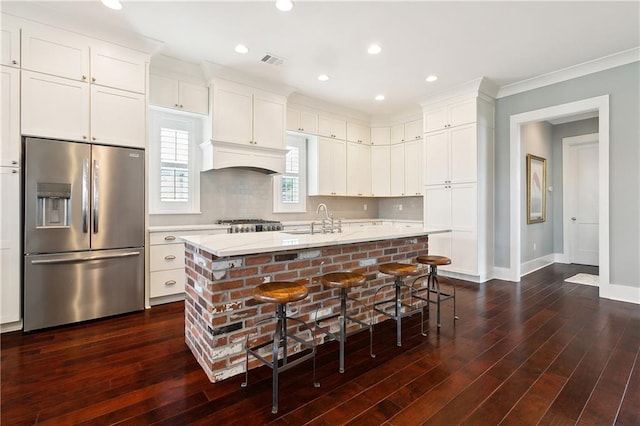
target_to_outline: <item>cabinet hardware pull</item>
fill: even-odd
[[[165,235],[164,240],[168,241],[172,241],[176,239],[176,237],[171,235],[167,236],[166,237]]]
[[[19,173],[18,172],[17,170],[13,169],[12,168],[12,173],[15,174]]]
[[[96,139],[96,137],[92,137],[92,140],[95,141]]]
[[[86,80],[87,77],[84,75],[82,75],[82,80]]]
[[[83,135],[83,137],[82,135],[83,139],[85,139],[86,141],[87,137],[88,136]]]
[[[13,161],[12,159],[11,164],[16,165],[18,164],[18,161],[14,160]]]
[[[182,104],[180,104],[180,108],[184,108]]]
[[[176,258],[176,256],[172,255],[168,255],[163,258],[166,260],[175,260]]]
[[[92,82],[96,82],[96,78],[94,76],[92,79]]]
[[[176,103],[176,104],[173,105],[176,107],[180,106]]]
[[[12,60],[12,64],[16,65],[17,63],[17,61],[16,60]]]
[[[177,282],[174,280],[169,280],[164,283],[166,287],[167,286],[172,286],[176,284]]]

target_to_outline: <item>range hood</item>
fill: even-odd
[[[282,174],[285,169],[285,157],[288,150],[264,147],[252,146],[209,140],[199,145],[202,151],[202,172],[206,171],[229,168],[234,168],[254,171],[266,174]]]

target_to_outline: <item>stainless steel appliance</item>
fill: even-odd
[[[24,330],[27,331],[144,309],[144,199],[145,163],[143,150],[36,138],[24,138],[24,281]]]
[[[278,221],[257,219],[230,219],[226,220],[219,220],[218,224],[229,225],[229,233],[259,232],[272,231],[281,231],[283,228],[282,223]]]

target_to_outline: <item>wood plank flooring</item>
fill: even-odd
[[[579,272],[598,273],[596,268],[555,264],[527,276],[518,284],[495,280],[481,285],[456,280],[459,321],[453,326],[450,301],[443,305],[441,333],[435,332],[435,310],[431,311],[428,337],[420,337],[417,315],[404,323],[402,348],[395,347],[395,326],[390,320],[374,328],[375,360],[368,357],[368,332],[356,333],[347,343],[346,373],[338,373],[338,346],[335,341],[319,346],[316,369],[321,388],[312,387],[311,363],[304,363],[280,375],[280,413],[271,415],[271,371],[263,367],[250,373],[248,389],[240,388],[244,375],[211,385],[184,343],[184,322],[182,302],[159,306],[143,312],[30,334],[8,333],[1,335],[1,383],[0,422],[5,425],[53,424],[122,425],[251,424],[296,425],[453,425],[605,424],[640,425],[640,306],[597,298],[597,288],[567,283],[562,280]]]

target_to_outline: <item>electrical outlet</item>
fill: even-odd
[[[319,309],[317,312],[317,318],[320,319],[331,314],[332,310],[330,307],[326,307],[328,308]],[[315,315],[314,318],[315,320]]]
[[[363,206],[364,211],[367,211],[368,207],[366,203],[364,203]]]
[[[536,243],[533,243],[533,249],[535,252],[537,248]]]
[[[403,210],[403,205],[401,204],[398,205],[398,210],[401,211]]]

